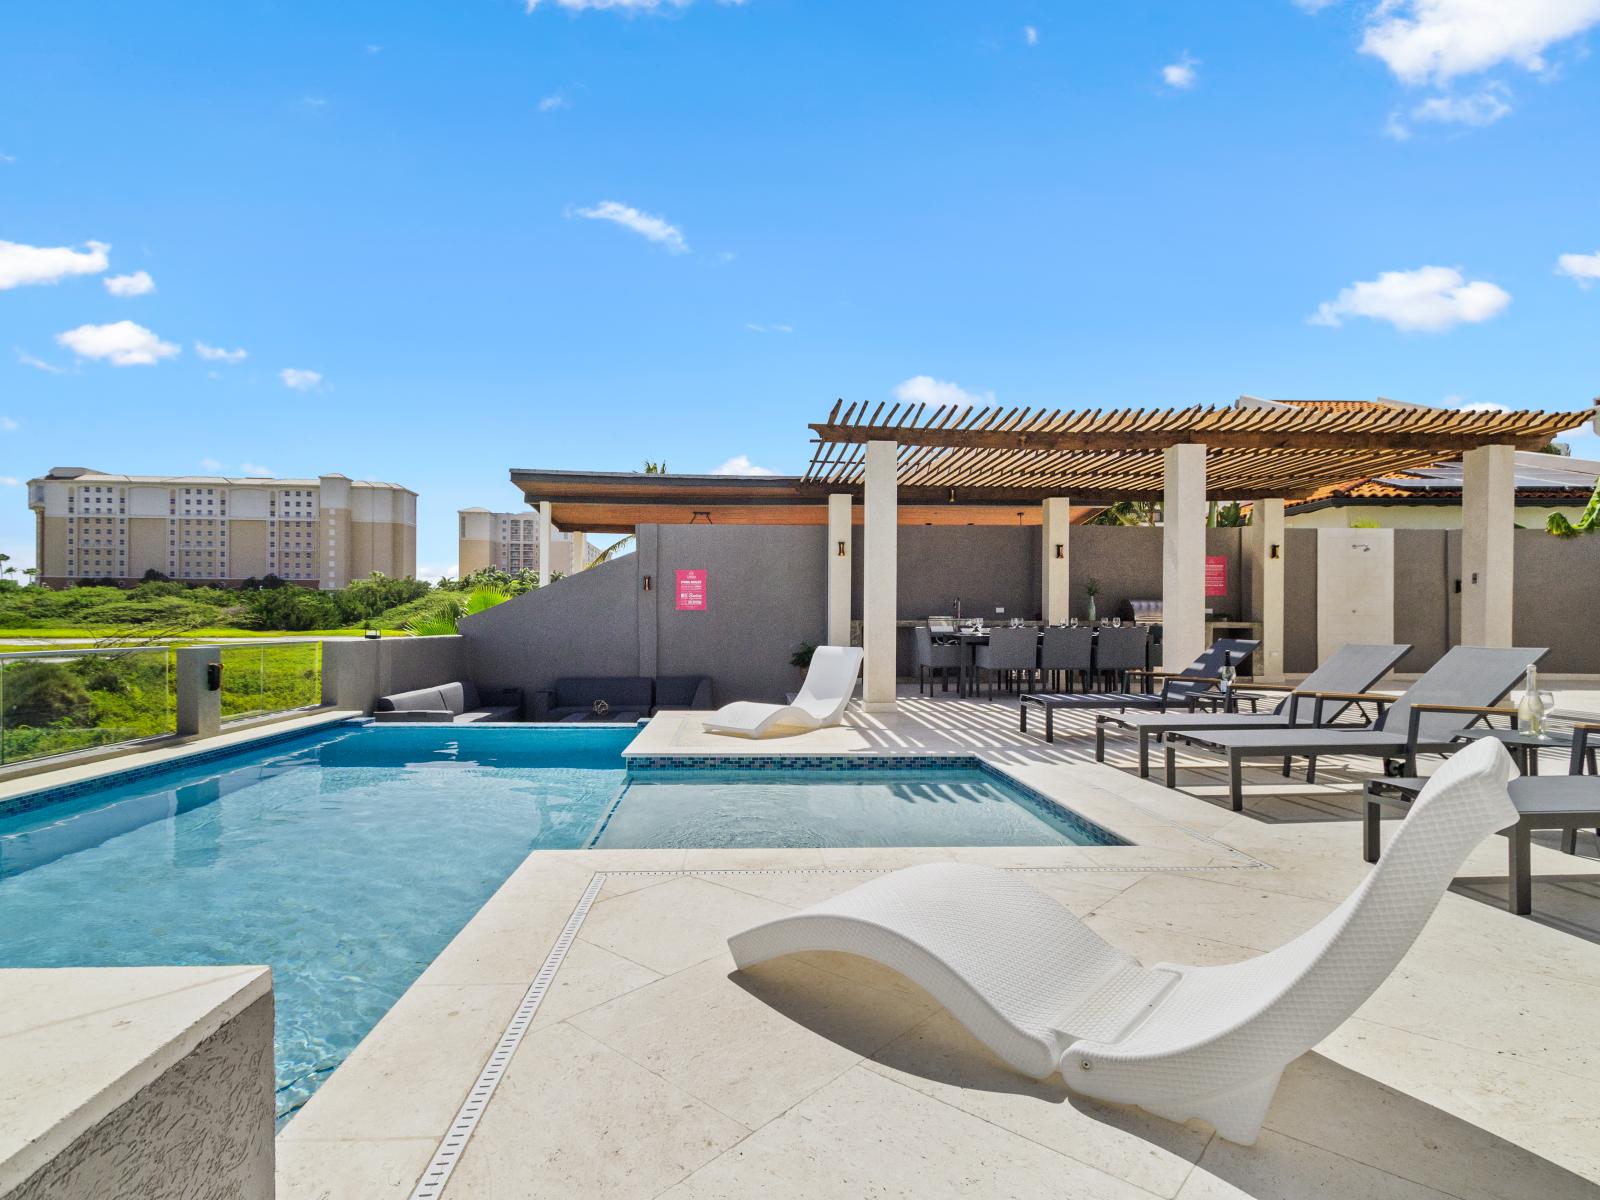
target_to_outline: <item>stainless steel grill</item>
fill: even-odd
[[[1163,604],[1162,600],[1144,599],[1131,599],[1124,601],[1121,615],[1126,619],[1130,619],[1137,625],[1160,625],[1163,619]]]

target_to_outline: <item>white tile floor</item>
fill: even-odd
[[[1600,1053],[1592,1043],[1600,999],[1600,866],[1592,833],[1576,858],[1536,847],[1535,918],[1505,912],[1503,842],[1481,846],[1399,970],[1352,1020],[1289,1070],[1256,1147],[1234,1147],[1197,1122],[1187,1126],[1072,1097],[1058,1076],[1040,1083],[1009,1073],[922,992],[890,972],[844,955],[806,955],[735,973],[724,938],[755,920],[821,899],[906,862],[953,856],[1015,867],[1144,960],[1231,961],[1274,946],[1317,920],[1364,875],[1356,819],[1361,774],[1324,763],[1314,788],[1270,772],[1251,773],[1247,812],[1228,811],[1218,771],[1187,761],[1176,793],[1134,777],[1126,742],[1099,766],[1081,729],[1049,746],[1016,730],[1015,705],[907,698],[899,715],[740,750],[747,753],[976,750],[1136,841],[1135,847],[1006,850],[582,851],[535,853],[278,1138],[280,1198],[407,1196],[593,872],[606,875],[597,900],[448,1185],[445,1197],[1027,1196],[1130,1197],[1600,1197]],[[650,753],[728,748],[687,719],[662,717],[644,735]]]

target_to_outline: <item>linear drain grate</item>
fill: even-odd
[[[597,873],[592,878],[547,958],[533,981],[413,1192],[410,1200],[438,1200],[513,1056],[538,1009],[604,882],[605,874]]]

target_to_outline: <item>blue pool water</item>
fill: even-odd
[[[598,848],[731,848],[1123,845],[1123,840],[999,775],[975,766],[970,768],[854,770],[849,771],[681,770],[646,771],[631,776],[592,844]]]
[[[635,729],[453,730],[347,726],[133,782],[0,822],[0,967],[271,964],[276,990],[279,1119],[292,1115],[532,849],[583,846],[623,781],[621,753]]]
[[[276,1057],[280,1122],[292,1115],[532,850],[644,847],[964,846],[1121,844],[1120,839],[970,760],[870,770],[650,770],[628,777],[621,755],[637,729],[342,725],[94,789],[0,820],[0,967],[268,964],[273,967],[277,1006]]]

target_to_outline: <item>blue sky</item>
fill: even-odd
[[[33,526],[19,482],[60,463],[139,473],[343,473],[402,482],[420,492],[419,565],[453,572],[457,507],[516,507],[510,466],[631,469],[650,457],[686,473],[743,464],[786,473],[804,468],[807,429],[836,398],[965,397],[1022,405],[1224,404],[1240,393],[1579,408],[1600,390],[1600,163],[1593,123],[1600,106],[1600,0],[1332,0],[1086,4],[588,0],[114,5],[35,0],[0,11],[0,550],[30,563]],[[1600,457],[1588,433],[1573,448]]]

